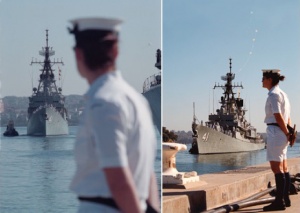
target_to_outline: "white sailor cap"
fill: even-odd
[[[91,30],[101,30],[115,32],[119,32],[120,30],[120,25],[122,22],[123,21],[119,19],[107,18],[77,18],[79,19],[74,19],[70,21],[74,26],[74,27],[77,26],[77,30],[80,32],[80,31]]]
[[[75,19],[70,21],[73,25],[73,29],[68,28],[70,33],[75,35],[76,45],[77,47],[81,47],[87,44],[99,44],[106,41],[117,41],[118,39],[118,34],[120,30],[120,26],[122,22],[120,19],[104,18],[78,18],[80,19]]]
[[[278,69],[262,69],[263,74],[266,73],[280,73],[280,70]]]

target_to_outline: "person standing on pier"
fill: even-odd
[[[266,114],[264,122],[267,124],[267,159],[270,163],[271,169],[275,175],[276,189],[277,191],[275,201],[269,205],[263,208],[264,211],[270,211],[283,210],[287,207],[291,206],[289,195],[290,175],[288,171],[287,160],[287,149],[291,135],[286,124],[291,125],[290,110],[290,103],[288,97],[279,87],[279,81],[282,81],[286,78],[280,74],[280,70],[276,69],[271,70],[263,70],[263,76],[262,81],[263,87],[269,90],[267,99],[265,107],[265,112]]]
[[[86,107],[78,131],[75,146],[75,157],[77,169],[70,187],[77,195],[80,203],[78,212],[105,212],[109,213],[122,212],[159,212],[159,201],[157,185],[154,170],[154,165],[156,150],[156,138],[150,110],[148,103],[144,97],[133,89],[122,77],[120,72],[116,68],[116,61],[118,54],[118,37],[121,21],[116,19],[96,18],[84,18],[71,21],[74,27],[69,32],[75,35],[76,45],[74,49],[79,74],[88,81],[90,87],[86,95]]]

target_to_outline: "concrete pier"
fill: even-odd
[[[270,180],[273,187],[275,184],[274,175],[270,169],[269,162],[260,165],[252,166],[237,170],[231,170],[219,173],[200,175],[201,180],[206,182],[205,185],[190,187],[186,189],[163,189],[163,197],[162,212],[167,213],[172,213],[199,212],[212,209],[217,207],[235,202],[241,200],[266,189]],[[290,174],[300,173],[300,157],[298,158],[288,159],[288,162]],[[295,208],[293,204],[288,210],[291,211]],[[299,194],[291,196],[297,196],[298,202],[300,201]],[[293,211],[297,213],[297,210]]]
[[[298,195],[291,195],[290,198],[292,206],[291,207],[287,207],[286,210],[278,211],[276,211],[276,213],[280,212],[289,213],[296,213],[300,212],[300,193],[296,194]],[[262,208],[267,205],[270,205],[268,204],[263,204],[265,205],[261,205],[253,206],[241,209],[237,211],[234,212],[238,213],[250,213],[263,212]]]

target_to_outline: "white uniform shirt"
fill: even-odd
[[[265,107],[265,112],[266,116],[264,120],[265,123],[277,123],[276,119],[275,118],[274,113],[281,113],[283,117],[285,123],[287,124],[290,117],[290,105],[289,100],[286,94],[280,89],[278,85],[276,85],[269,90],[268,95],[268,96]]]
[[[148,197],[149,193],[150,176],[154,169],[154,165],[156,149],[156,138],[149,106],[145,98],[124,81],[119,71],[114,71],[101,76],[93,82],[87,94],[87,103],[85,108],[80,126],[78,130],[75,146],[75,158],[77,166],[77,170],[70,187],[78,196],[95,197],[95,196],[112,197],[111,193],[104,175],[103,169],[115,167],[128,167],[132,174],[142,206],[145,207],[145,201]]]

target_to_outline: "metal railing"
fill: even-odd
[[[148,91],[153,87],[161,84],[161,74],[159,73],[160,74],[155,74],[149,77],[144,81],[143,88],[143,93]]]

